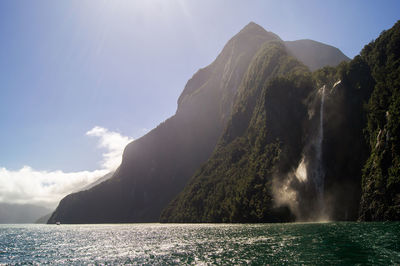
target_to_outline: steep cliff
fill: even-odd
[[[231,119],[225,132],[212,156],[193,177],[190,182],[174,201],[164,210],[161,216],[161,222],[258,222],[291,221],[295,219],[286,206],[278,207],[274,201],[272,189],[274,176],[288,174],[300,159],[303,136],[302,123],[307,117],[307,109],[304,103],[306,97],[312,89],[311,77],[308,72],[306,67],[295,59],[289,56],[282,42],[270,42],[265,44],[253,60],[238,92]]]
[[[400,220],[400,20],[392,28],[382,33],[379,38],[364,47],[361,53],[361,57],[368,65],[371,70],[371,75],[375,82],[372,95],[367,106],[368,122],[366,128],[366,136],[369,144],[370,152],[368,159],[363,170],[361,207],[360,214],[360,219],[369,221],[384,220]]]

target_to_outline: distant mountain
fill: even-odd
[[[44,207],[28,204],[20,204],[0,203],[0,223],[7,223],[11,224],[18,223],[35,223],[38,218],[42,216],[51,212],[52,210]]]
[[[34,222],[37,224],[47,224],[47,222],[51,216],[52,214],[52,212],[49,213],[39,218]]]
[[[345,55],[337,48],[332,46],[315,41],[307,39],[291,41],[285,41],[285,45],[288,49],[292,55],[309,67],[310,71],[314,71],[323,67],[327,66],[331,66],[335,67],[340,63],[344,61],[350,61],[350,59]]]
[[[88,190],[94,187],[107,180],[113,176],[114,172],[111,172],[101,177],[94,182],[81,189],[80,189],[76,192]],[[47,224],[48,221],[52,215],[54,211],[52,211],[46,214],[47,215],[42,216],[35,221],[36,224]]]
[[[285,44],[277,35],[266,31],[255,23],[250,23],[245,27],[227,43],[220,54],[212,64],[198,71],[187,83],[178,100],[177,113],[141,138],[130,143],[124,151],[122,163],[111,178],[87,190],[71,194],[64,198],[50,218],[49,223],[59,221],[63,223],[157,222],[162,211],[183,189],[193,175],[203,171],[204,167],[200,168],[205,162],[209,163],[216,156],[210,157],[214,150],[224,150],[224,146],[251,129],[253,141],[261,140],[257,134],[260,121],[270,121],[263,112],[253,116],[252,110],[261,110],[269,101],[261,96],[268,92],[265,88],[271,82],[275,82],[270,89],[283,100],[286,96],[278,93],[281,88],[289,95],[298,95],[289,101],[292,106],[279,116],[282,121],[294,114],[297,107],[302,106],[301,99],[306,100],[304,92],[313,88],[307,86],[310,77],[303,79],[308,70],[305,66],[312,69],[317,63],[321,66],[337,64],[337,57],[330,60],[319,60],[320,53],[330,53],[329,46],[321,44],[306,47],[307,52],[322,47],[319,51],[308,53],[301,63],[292,57],[298,58],[303,55],[296,53],[302,49],[297,48],[298,43]],[[263,217],[268,220],[290,220],[294,217],[285,206],[261,211]],[[262,165],[262,160],[273,160],[269,152],[278,152],[277,146],[273,143],[261,142],[273,146],[261,147],[259,153],[266,157],[259,161],[259,166],[252,165],[247,171],[257,170]],[[263,188],[259,188],[257,196],[266,197],[264,209],[272,206],[271,194],[263,194]],[[251,156],[258,156],[253,151],[243,151],[239,149],[237,154],[223,153],[219,156],[232,156],[233,161],[244,152]],[[286,155],[296,161],[299,154],[300,145],[293,154],[286,150]],[[228,171],[230,164],[224,164],[225,168],[217,165],[218,159],[214,164],[221,172]],[[291,79],[278,81],[274,79],[287,74],[294,74]],[[170,221],[166,214],[173,209],[171,204],[163,214],[163,220]],[[291,133],[298,139],[303,135],[297,129]],[[246,188],[254,185],[251,180],[243,181],[238,180],[238,184],[249,181]],[[304,111],[296,115],[301,122]],[[212,198],[216,201],[223,202],[223,198]],[[246,221],[245,218],[235,218],[234,220]],[[278,102],[273,102],[274,108],[279,106]],[[246,143],[243,149],[251,148]],[[207,199],[199,198],[194,203]],[[272,124],[276,124],[279,120],[273,120]],[[258,133],[270,131],[264,129]],[[286,83],[289,88],[282,88]],[[289,150],[293,147],[286,145]],[[278,136],[276,132],[271,136]],[[301,93],[296,90],[305,91]]]

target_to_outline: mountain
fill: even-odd
[[[42,216],[35,221],[36,224],[47,224],[47,222],[51,216],[52,214],[52,212],[51,212],[47,214],[43,216]]]
[[[158,221],[161,210],[181,191],[189,178],[199,166],[207,160],[214,148],[216,143],[230,116],[232,100],[251,59],[265,41],[279,39],[276,35],[266,31],[254,23],[250,23],[227,43],[221,53],[211,65],[198,71],[188,82],[178,100],[178,108],[176,114],[161,124],[143,137],[129,144],[125,149],[121,165],[110,179],[88,190],[69,195],[62,200],[50,219],[49,223],[60,221],[64,223],[142,222],[151,222]]]
[[[366,144],[354,145],[354,140],[361,136],[366,116],[362,114],[363,105],[372,91],[368,82],[357,88],[350,78],[359,73],[357,58],[348,64],[344,62],[336,69],[327,67],[313,74],[306,67],[296,60],[281,42],[267,42],[253,60],[238,92],[231,119],[211,158],[203,165],[180,194],[164,210],[161,216],[161,222],[285,222],[297,220],[307,221],[327,218],[337,220],[357,219],[360,194],[361,170],[365,157]],[[353,149],[349,151],[348,146],[353,144]]]
[[[240,88],[230,121],[212,156],[195,174],[184,189],[163,211],[161,217],[161,222],[270,222],[330,220],[400,220],[400,90],[400,21],[392,29],[383,32],[379,38],[365,47],[359,55],[349,62],[344,61],[336,67],[326,67],[312,73],[304,70],[296,70],[296,63],[288,64],[288,55],[293,53],[288,49],[276,48],[277,44],[269,43],[253,60]],[[280,72],[288,65],[293,67]],[[273,61],[274,57],[281,59]]]
[[[350,61],[350,59],[341,52],[338,48],[325,44],[315,41],[307,39],[291,41],[285,41],[285,45],[291,54],[306,65],[307,65],[312,72],[323,67],[327,66],[331,66],[335,67],[340,63],[344,61]]]
[[[226,135],[225,130],[232,122],[231,116],[233,108],[236,115],[237,122],[234,129],[228,134],[240,134],[247,129],[247,124],[242,125],[240,121],[245,122],[253,116],[247,111],[253,108],[262,92],[258,86],[266,86],[259,79],[269,83],[270,78],[289,73],[295,74],[301,72],[301,76],[308,71],[307,67],[292,57],[295,52],[289,51],[280,37],[251,22],[230,40],[212,64],[198,71],[187,83],[178,100],[177,113],[141,138],[132,142],[125,148],[122,163],[111,178],[87,190],[71,194],[63,198],[48,222],[53,223],[59,221],[63,223],[101,223],[124,222],[158,222],[162,211],[183,189],[193,175],[210,157],[223,133],[225,141],[231,141],[234,135]],[[309,78],[293,78],[287,81],[291,88],[287,92],[294,95],[296,89],[306,90],[305,85]],[[274,210],[288,219],[292,219],[287,207]],[[250,68],[261,72],[255,75],[248,72]],[[294,106],[304,106],[292,98]],[[250,109],[238,111],[248,105]],[[335,66],[336,61],[326,63]],[[284,86],[278,82],[273,86]],[[309,62],[319,61],[310,58]],[[308,56],[317,56],[316,52]],[[296,157],[288,153],[287,157]],[[297,139],[302,135],[298,132]],[[295,109],[290,109],[291,115]],[[263,70],[270,74],[261,73]],[[282,117],[289,116],[289,112]],[[270,123],[277,124],[276,120]],[[261,102],[257,108],[261,108]],[[260,138],[254,135],[254,139]],[[242,85],[247,82],[248,86]]]
[[[0,223],[4,224],[5,223],[9,224],[20,223],[34,223],[40,217],[51,212],[51,209],[43,207],[30,204],[18,204],[4,203],[0,203]]]
[[[239,90],[231,120],[214,153],[207,163],[202,166],[182,192],[163,212],[161,216],[161,222],[260,222],[291,221],[295,219],[286,206],[277,209],[273,197],[272,187],[273,175],[282,171],[286,172],[287,166],[293,164],[300,159],[302,142],[302,121],[307,115],[307,110],[303,102],[311,88],[311,76],[305,74],[309,71],[303,64],[289,56],[282,42],[269,42],[260,50],[252,61]]]

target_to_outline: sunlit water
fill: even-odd
[[[400,222],[382,223],[343,223],[265,224],[253,225],[179,224],[70,225],[0,225],[0,264],[107,264],[272,264],[310,264],[314,265],[339,264],[375,264],[388,265],[400,263]]]

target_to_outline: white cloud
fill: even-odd
[[[85,134],[91,136],[95,136],[100,138],[99,147],[107,149],[107,153],[103,153],[103,158],[102,165],[104,169],[114,170],[120,165],[123,151],[126,145],[134,139],[128,138],[130,137],[123,136],[115,132],[111,132],[104,128],[96,126]]]
[[[133,139],[108,130],[104,128],[96,126],[85,134],[89,136],[94,136],[99,138],[99,147],[104,148],[103,159],[101,163],[101,169],[92,171],[67,172],[59,171],[41,171],[33,169],[29,166],[25,166],[19,170],[15,171],[8,170],[5,168],[0,168],[0,202],[17,203],[27,203],[40,205],[50,207],[55,207],[61,198],[70,193],[78,190],[87,186],[106,174],[116,169],[121,162],[123,150],[127,144],[133,140]]]

